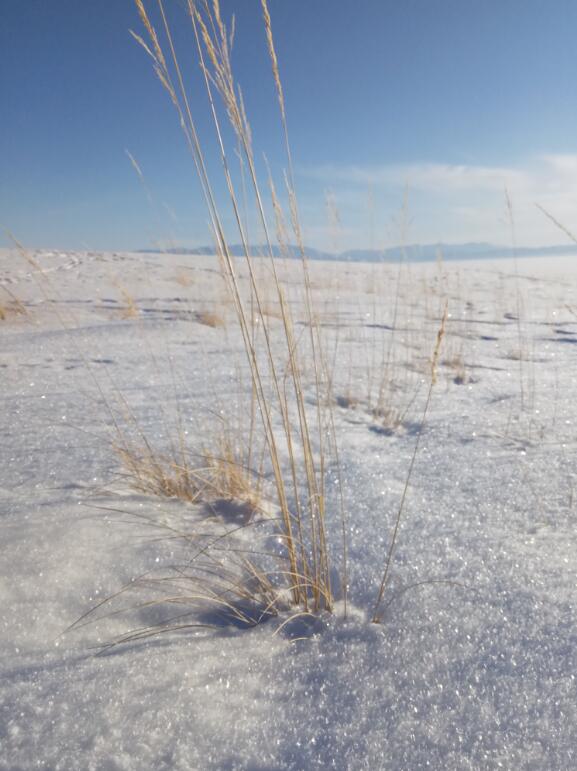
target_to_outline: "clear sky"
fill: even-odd
[[[389,246],[399,242],[403,191],[408,186],[408,242],[511,241],[503,191],[507,188],[513,203],[517,242],[530,245],[562,243],[567,239],[533,206],[537,201],[573,230],[577,227],[577,1],[567,0],[269,0],[285,95],[299,198],[308,244],[329,250]],[[0,0],[0,223],[30,247],[125,249],[172,243],[188,246],[210,243],[205,208],[173,109],[152,71],[149,59],[129,35],[128,29],[143,30],[132,0]],[[283,168],[282,138],[258,0],[222,0],[223,17],[237,16],[233,62],[246,102],[258,159],[265,153],[278,180]],[[165,0],[191,87],[192,102],[212,174],[219,175],[218,156],[195,63],[193,40],[182,0]],[[144,174],[144,186],[124,151],[129,150]],[[327,197],[335,203],[339,224],[327,210]]]

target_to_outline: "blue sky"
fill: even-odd
[[[577,230],[577,45],[577,2],[567,0],[269,0],[286,100],[298,191],[307,244],[320,248],[386,247],[400,241],[404,189],[408,188],[408,231],[404,236],[409,242],[511,241],[504,191],[506,187],[513,201],[517,242],[524,244],[564,243],[564,236],[534,208],[537,201],[568,226]],[[79,249],[126,249],[173,243],[191,246],[210,242],[205,209],[176,117],[144,54],[127,32],[143,30],[132,0],[2,0],[0,14],[0,91],[2,107],[0,126],[0,222],[28,246]],[[270,74],[258,0],[221,0],[224,17],[236,14],[235,70],[245,96],[258,159],[265,153],[278,180],[285,164],[274,88]],[[219,178],[218,156],[194,59],[193,41],[182,0],[165,0],[189,83],[192,102],[211,172]],[[144,175],[144,186],[124,151],[135,157]],[[327,197],[335,202],[339,224],[327,211]]]

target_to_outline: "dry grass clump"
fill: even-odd
[[[124,319],[131,319],[139,317],[140,313],[136,300],[126,287],[117,281],[112,282],[118,290],[122,298],[124,305],[120,310],[120,316]]]
[[[299,276],[288,284],[279,269],[261,183],[257,175],[251,132],[242,96],[230,63],[235,28],[229,31],[222,18],[218,0],[186,1],[217,146],[228,197],[218,202],[190,105],[198,103],[189,97],[162,0],[157,0],[161,36],[156,30],[142,0],[134,0],[147,38],[132,34],[146,52],[175,110],[201,184],[226,287],[242,342],[249,384],[239,411],[250,418],[248,435],[224,433],[211,449],[197,452],[192,463],[177,441],[178,452],[165,456],[154,453],[146,443],[135,446],[120,441],[120,454],[133,483],[144,492],[182,498],[190,503],[207,505],[210,523],[195,520],[191,526],[150,520],[147,524],[162,536],[181,542],[187,557],[156,575],[133,582],[110,600],[145,590],[159,595],[130,608],[162,608],[186,605],[184,612],[162,619],[155,618],[116,642],[139,639],[158,632],[199,626],[188,619],[204,607],[200,625],[213,623],[215,611],[244,624],[253,624],[290,607],[294,616],[314,616],[334,610],[335,596],[341,594],[346,617],[348,598],[348,529],[342,487],[333,511],[329,511],[326,480],[329,464],[340,480],[338,451],[335,439],[331,366],[323,345],[300,222],[283,93],[266,0],[261,0],[266,38],[280,111],[287,167],[283,182],[289,209],[284,213],[271,176],[268,181],[277,243],[282,255],[289,256],[289,240],[295,243],[300,259],[291,261]],[[265,244],[264,254],[254,261],[239,201],[249,195]],[[403,495],[373,617],[379,621],[379,609],[386,586],[404,501]],[[247,183],[240,196],[231,169],[232,152],[241,157]],[[242,257],[233,257],[224,223],[232,220],[236,225],[234,240],[242,243]],[[441,339],[444,333],[445,313],[433,358],[431,383],[422,422],[428,409]],[[216,327],[214,314],[204,313],[202,322]],[[228,150],[226,138],[232,128],[235,150]],[[256,264],[266,265],[265,279]],[[261,479],[268,479],[265,496]]]
[[[132,442],[121,433],[115,447],[124,467],[125,475],[132,487],[149,495],[176,498],[189,505],[184,512],[164,511],[160,514],[121,510],[123,522],[132,522],[154,542],[156,554],[162,554],[161,544],[166,543],[171,555],[168,565],[158,558],[159,567],[145,573],[102,601],[74,623],[71,630],[120,614],[135,621],[129,632],[116,638],[102,649],[164,633],[232,625],[241,628],[254,626],[287,610],[293,602],[285,584],[290,567],[284,543],[279,537],[279,514],[264,497],[263,477],[249,468],[256,454],[255,447],[246,448],[235,443],[234,432],[222,424],[213,447],[190,456],[181,449],[163,454],[154,450],[144,438]]]
[[[22,316],[27,315],[27,311],[22,304],[16,303],[9,301],[9,302],[0,304],[0,321],[4,321],[8,320],[11,316]]]
[[[392,435],[403,429],[408,423],[409,416],[419,392],[419,385],[408,390],[402,388],[394,383],[388,383],[388,387],[380,389],[378,400],[365,399],[350,389],[344,391],[334,397],[334,402],[339,408],[363,413],[371,419],[371,430],[388,435]]]
[[[225,326],[225,320],[223,316],[214,311],[206,310],[201,310],[196,312],[195,317],[200,324],[214,328]]]
[[[193,454],[186,451],[182,439],[178,447],[167,453],[156,451],[142,435],[139,442],[132,441],[123,435],[113,444],[124,468],[125,476],[132,487],[147,494],[163,497],[174,498],[193,504],[203,504],[212,509],[218,509],[222,502],[229,502],[249,520],[254,512],[262,509],[262,477],[249,468],[250,452],[235,443],[231,432],[223,430],[212,448],[204,448]]]
[[[262,312],[264,317],[271,319],[282,319],[282,311],[280,307],[275,305],[271,302],[268,303],[264,302],[262,308]]]
[[[199,473],[190,468],[187,463],[175,460],[171,455],[155,452],[148,443],[139,446],[123,442],[114,446],[120,459],[126,474],[132,486],[143,493],[163,497],[173,497],[192,503],[198,502],[202,497],[204,489],[204,482]]]
[[[133,515],[140,532],[148,532],[149,540],[155,544],[155,554],[162,554],[161,546],[165,542],[171,561],[163,565],[164,559],[157,557],[158,566],[131,581],[114,594],[104,599],[75,622],[70,630],[120,615],[131,623],[130,631],[117,637],[101,648],[102,652],[117,645],[141,640],[161,634],[230,626],[244,628],[255,626],[287,610],[291,598],[278,587],[283,569],[262,569],[263,560],[272,565],[278,563],[278,550],[269,543],[274,530],[269,519],[254,516],[251,521],[238,524],[235,509],[210,512],[202,519],[166,514],[161,518],[138,514]]]
[[[27,316],[28,312],[26,307],[23,303],[7,286],[0,284],[0,286],[6,296],[5,300],[0,301],[0,321],[7,321],[10,317],[19,316]]]
[[[231,433],[227,431],[223,431],[215,448],[211,450],[205,449],[202,454],[209,482],[207,488],[212,497],[212,507],[215,507],[214,501],[228,501],[234,503],[249,521],[255,512],[264,512],[266,508],[263,503],[263,478],[262,473],[256,472],[250,467],[253,448],[246,449],[238,444]]]
[[[451,370],[453,374],[452,377],[453,382],[458,385],[465,385],[471,380],[467,370],[464,355],[461,353],[456,353],[452,356],[443,358],[441,364]]]
[[[361,401],[358,397],[349,392],[343,394],[335,396],[335,403],[340,407],[344,409],[355,409],[360,405]]]
[[[405,426],[409,409],[413,402],[409,402],[405,407],[401,407],[393,405],[383,405],[381,408],[377,407],[372,410],[372,415],[375,422],[375,426],[376,430],[388,435],[392,435],[398,432]]]
[[[278,242],[282,253],[287,250],[286,229],[290,229],[300,254],[300,282],[296,288],[301,296],[305,334],[297,334],[286,287],[278,273],[270,225],[265,210],[263,191],[257,174],[250,129],[241,92],[234,78],[230,56],[235,32],[228,30],[222,18],[218,0],[196,4],[188,0],[187,7],[201,70],[202,82],[209,102],[215,141],[220,154],[228,198],[226,202],[219,202],[206,168],[203,149],[191,108],[194,103],[189,97],[162,0],[157,0],[162,36],[156,30],[142,0],[134,0],[148,39],[133,35],[152,60],[154,70],[175,109],[201,183],[225,282],[242,339],[251,385],[247,403],[241,410],[255,413],[260,445],[265,448],[263,462],[270,477],[275,509],[279,512],[276,525],[289,568],[280,571],[293,604],[306,612],[332,611],[331,556],[327,527],[325,480],[328,446],[326,437],[330,419],[322,410],[327,402],[323,352],[313,305],[307,259],[305,254],[295,189],[282,88],[272,36],[271,21],[265,0],[262,5],[266,39],[280,108],[287,160],[285,184],[289,204],[287,217],[283,212],[271,178],[269,184]],[[259,281],[239,202],[245,196],[237,191],[229,160],[233,153],[241,155],[247,178],[247,186],[266,246],[260,262],[265,261],[269,270],[266,285]],[[235,240],[240,240],[243,254],[239,260],[232,255],[221,209],[226,205],[236,226]],[[308,409],[303,374],[305,360],[311,361],[315,410]],[[269,325],[264,298],[280,310],[280,324]],[[346,531],[341,511],[343,584],[346,596]],[[234,151],[227,151],[223,114],[235,136]],[[242,264],[248,283],[248,292],[239,283],[238,263]]]
[[[188,272],[186,272],[182,269],[177,271],[174,277],[174,281],[184,288],[187,288],[191,286],[195,283],[195,278]]]

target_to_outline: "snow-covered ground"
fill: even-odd
[[[66,632],[85,612],[144,572],[171,563],[180,544],[154,538],[138,517],[190,516],[186,503],[144,495],[128,488],[113,448],[114,420],[125,411],[154,446],[165,447],[179,414],[192,444],[208,435],[219,413],[236,404],[240,343],[215,259],[153,254],[37,252],[40,275],[13,250],[0,253],[0,281],[27,309],[19,314],[7,292],[0,299],[7,316],[0,324],[1,435],[0,452],[0,768],[5,769],[508,769],[569,769],[577,767],[577,534],[576,530],[577,322],[577,270],[572,259],[453,263],[404,267],[326,263],[311,264],[314,298],[335,373],[335,421],[349,530],[351,608],[344,621],[341,604],[297,641],[274,619],[248,630],[228,622],[132,642],[97,655],[101,646],[149,619],[144,610],[109,616]],[[430,410],[422,433],[380,625],[370,623],[383,565],[419,429],[431,355],[445,296],[450,313]],[[387,381],[388,419],[370,412],[393,338],[394,383]],[[220,315],[221,326],[202,324],[207,311]]]

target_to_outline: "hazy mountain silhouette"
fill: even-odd
[[[445,261],[469,259],[488,259],[537,256],[577,255],[577,245],[564,245],[533,247],[519,247],[515,248],[482,242],[469,242],[457,244],[415,244],[391,247],[383,250],[367,249],[354,249],[335,254],[305,246],[305,253],[310,260],[331,260],[355,262],[397,262],[404,260],[411,262],[424,262],[439,259]],[[141,249],[140,252],[157,252],[161,251],[171,254],[194,255],[212,255],[216,253],[214,246],[207,245],[193,248]],[[272,247],[273,255],[278,258],[288,256],[295,259],[300,257],[300,249],[292,244],[284,252],[276,245]],[[252,246],[251,252],[255,256],[265,256],[269,254],[266,245]],[[230,245],[230,251],[233,256],[241,256],[245,253],[241,244]]]

